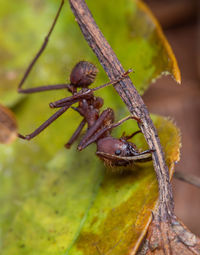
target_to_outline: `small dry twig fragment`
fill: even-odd
[[[179,255],[179,254],[186,255],[200,255],[200,239],[190,232],[183,223],[178,220],[175,216],[168,221],[160,221],[158,214],[153,220],[149,228],[147,236],[141,250],[136,254],[141,255]]]
[[[14,115],[9,109],[2,105],[0,105],[0,143],[7,144],[11,143],[12,142],[16,139],[17,135],[17,123]]]

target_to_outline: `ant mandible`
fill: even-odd
[[[97,150],[96,154],[109,166],[125,166],[136,161],[146,161],[151,160],[151,154],[152,150],[148,150],[141,152],[137,149],[136,145],[128,141],[128,140],[141,131],[138,131],[129,136],[123,136],[118,139],[111,136],[111,130],[129,119],[134,119],[139,122],[141,121],[133,116],[129,116],[115,123],[114,122],[114,109],[108,108],[101,113],[99,112],[103,105],[103,99],[100,97],[95,97],[93,93],[95,91],[111,84],[115,84],[126,77],[132,71],[130,70],[124,73],[117,79],[93,89],[88,88],[94,81],[99,70],[91,63],[86,61],[81,61],[75,65],[70,76],[70,84],[62,84],[48,85],[26,89],[22,89],[22,86],[37,60],[44,50],[58,18],[65,0],[62,0],[58,11],[51,27],[40,49],[28,67],[18,87],[18,92],[27,94],[45,91],[62,89],[66,89],[73,95],[51,103],[48,105],[52,108],[61,108],[33,132],[30,134],[25,136],[18,134],[21,139],[30,140],[35,137],[71,107],[84,117],[80,124],[68,142],[64,147],[69,148],[79,136],[86,123],[88,127],[85,134],[78,145],[78,151],[82,150],[92,143],[97,143]],[[72,107],[74,103],[78,103],[78,107]],[[76,89],[81,88],[79,91]]]

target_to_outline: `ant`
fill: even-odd
[[[91,63],[86,61],[81,61],[75,65],[70,75],[70,84],[61,84],[49,85],[26,89],[22,89],[22,86],[29,74],[35,63],[44,50],[58,18],[65,0],[62,0],[58,11],[51,27],[40,49],[28,67],[18,87],[18,92],[27,94],[45,91],[61,89],[66,89],[73,95],[48,104],[52,108],[61,108],[33,132],[30,134],[25,136],[18,134],[19,138],[27,140],[30,140],[39,134],[60,116],[70,108],[70,107],[79,113],[83,118],[77,129],[64,147],[69,148],[76,141],[85,125],[87,124],[87,130],[85,134],[82,138],[78,146],[78,151],[82,150],[92,143],[96,143],[97,147],[97,151],[96,153],[105,163],[107,165],[111,167],[118,166],[125,166],[136,161],[146,161],[151,160],[151,154],[152,150],[148,150],[141,152],[137,149],[136,145],[128,141],[131,138],[142,131],[138,131],[129,136],[122,135],[122,137],[118,139],[111,136],[112,129],[120,125],[128,119],[135,119],[138,123],[141,120],[133,116],[128,116],[114,124],[114,111],[110,108],[105,109],[101,114],[100,111],[104,103],[102,98],[94,96],[93,92],[109,85],[114,84],[126,78],[131,71],[129,70],[121,75],[118,79],[114,80],[95,88],[91,89],[88,88],[94,81],[99,70]],[[78,103],[78,107],[72,107],[74,103]]]

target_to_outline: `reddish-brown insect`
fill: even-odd
[[[109,166],[125,166],[136,161],[144,161],[151,160],[151,150],[148,150],[141,152],[136,148],[136,145],[128,141],[128,140],[141,131],[137,131],[130,136],[123,136],[118,139],[112,137],[111,134],[112,129],[118,126],[125,121],[129,119],[134,119],[139,122],[140,120],[132,116],[129,116],[114,124],[114,109],[108,108],[101,113],[100,110],[103,105],[103,99],[100,97],[95,97],[93,92],[111,84],[115,84],[128,76],[131,70],[124,73],[117,79],[93,89],[88,89],[89,85],[93,83],[99,70],[93,64],[86,61],[81,61],[75,65],[71,72],[70,79],[70,84],[61,84],[49,85],[27,89],[22,89],[22,86],[36,61],[42,53],[46,46],[51,33],[52,32],[58,17],[64,2],[62,1],[59,9],[49,32],[41,48],[27,69],[19,85],[18,89],[19,93],[33,93],[58,89],[66,89],[73,95],[48,104],[52,108],[59,108],[59,110],[54,114],[31,134],[24,136],[20,134],[18,136],[23,139],[29,140],[35,137],[66,111],[71,107],[81,115],[83,119],[68,142],[64,147],[69,148],[79,136],[83,128],[87,123],[87,129],[78,146],[78,150],[80,151],[92,143],[97,143],[97,150],[96,154]],[[78,103],[78,107],[72,107],[74,103]]]

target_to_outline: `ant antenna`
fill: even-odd
[[[109,85],[111,85],[117,83],[128,76],[129,72],[130,73],[134,71],[131,69],[130,69],[125,72],[120,76],[119,77],[119,78],[115,80],[111,80],[111,81],[98,87],[91,89],[90,90],[94,92],[95,91],[105,87]]]
[[[20,83],[19,84],[18,89],[19,91],[25,81],[28,75],[31,71],[35,63],[41,55],[44,50],[46,47],[50,36],[54,28],[61,11],[62,8],[64,4],[64,0],[62,0],[59,8],[52,24],[50,29],[48,33],[45,37],[44,41],[41,47],[36,55],[29,65]]]

